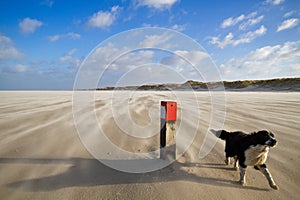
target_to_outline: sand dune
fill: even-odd
[[[219,140],[205,158],[199,158],[199,152],[202,144],[205,150],[207,145],[203,143],[212,118],[218,121],[213,125],[218,126],[222,125],[223,110],[212,110],[212,104],[217,104],[223,101],[211,103],[211,94],[207,92],[179,92],[175,93],[169,92],[124,91],[120,92],[109,91],[95,92],[95,102],[91,104],[95,112],[98,126],[112,143],[124,150],[138,156],[130,156],[126,157],[106,148],[105,144],[98,140],[94,128],[87,122],[82,128],[75,123],[85,122],[87,115],[85,109],[74,111],[80,112],[81,116],[74,123],[72,106],[73,100],[73,92],[9,91],[0,91],[0,199],[298,199],[300,180],[299,164],[300,140],[299,130],[300,112],[300,93],[266,92],[226,92],[226,116],[224,123],[224,129],[231,130],[241,130],[249,132],[261,129],[268,129],[274,132],[279,142],[275,148],[271,149],[267,163],[275,181],[280,188],[279,192],[271,189],[263,175],[250,167],[247,172],[247,184],[244,188],[237,184],[238,178],[238,172],[224,165],[224,143]],[[160,160],[157,152],[159,148],[159,102],[166,99],[179,101],[177,126],[178,126],[177,148],[179,158],[171,165],[154,171],[150,169],[153,162],[149,163],[149,173],[127,173],[115,170],[105,165],[116,162],[123,163],[125,168],[131,165],[138,166],[141,160],[147,161]],[[96,145],[90,148],[98,151],[97,157],[103,160],[104,164],[95,159],[85,147],[76,130],[82,130],[86,132],[87,140]]]

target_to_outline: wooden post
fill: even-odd
[[[166,101],[162,101],[161,104],[161,120],[160,141],[160,158],[163,159],[175,160],[176,158],[176,128],[177,108],[177,104],[176,102]]]

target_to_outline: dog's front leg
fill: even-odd
[[[267,179],[269,183],[270,187],[276,190],[278,190],[279,189],[277,185],[275,183],[270,172],[269,171],[266,165],[264,163],[263,165],[257,166],[260,171],[264,174]]]
[[[240,172],[240,178],[239,182],[241,185],[245,185],[246,183],[246,175],[245,177],[246,170],[246,166],[244,167],[243,168],[240,164],[239,168]]]
[[[227,155],[224,161],[226,165],[230,165],[231,161],[230,163],[230,157],[227,157]]]

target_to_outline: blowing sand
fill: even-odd
[[[183,106],[195,103],[195,99],[191,98],[190,92],[180,92],[183,102],[179,105],[178,126],[182,127],[180,140],[184,140],[184,134],[189,135],[191,130],[196,130],[195,138],[186,152],[174,163],[164,168],[146,173],[129,173],[121,172],[106,166],[93,157],[86,149],[78,136],[73,117],[72,106],[72,92],[10,91],[1,91],[0,96],[0,199],[232,199],[299,199],[300,189],[300,93],[240,92],[226,92],[226,114],[224,129],[231,130],[242,130],[248,132],[264,129],[268,129],[274,132],[279,144],[270,151],[267,164],[280,191],[276,191],[270,188],[266,179],[262,174],[250,167],[247,170],[247,185],[243,187],[237,183],[239,176],[238,172],[224,164],[224,143],[220,139],[206,157],[199,159],[199,151],[210,123],[211,115],[210,93],[200,92],[194,95],[199,106],[198,110]],[[159,144],[158,134],[154,134],[143,128],[150,126],[153,133],[159,133],[159,101],[165,99],[174,99],[174,94],[166,92],[131,92],[129,99],[122,95],[113,102],[116,109],[112,114],[111,92],[97,92],[95,96],[95,111],[99,125],[114,144],[129,152],[140,153],[158,150]],[[107,159],[115,159],[115,152],[105,151],[105,147],[99,147]],[[144,133],[147,137],[143,143],[138,140]],[[124,134],[124,130],[138,135],[131,136]],[[130,122],[134,122],[138,126],[132,127]],[[91,131],[86,125],[87,134]],[[186,112],[191,114],[181,115]]]

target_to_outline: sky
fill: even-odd
[[[173,75],[181,78],[174,78],[174,82],[183,82],[191,79],[199,81],[222,80],[227,81],[257,79],[266,79],[290,77],[300,77],[300,0],[232,0],[228,1],[220,0],[201,1],[189,0],[88,0],[25,0],[1,0],[0,5],[0,90],[72,90],[81,70],[86,65],[91,63],[91,59],[95,59],[99,69],[103,69],[106,73],[96,74],[98,86],[107,86],[164,82],[172,82]],[[155,49],[142,49],[130,52],[115,60],[107,67],[108,62],[103,62],[114,55],[120,55],[132,45],[127,43],[126,34],[135,39],[134,29],[159,28],[157,33],[145,32],[138,44],[152,44]],[[186,37],[200,45],[202,49],[195,50],[186,48],[185,43],[176,38],[176,34]],[[202,58],[210,59],[214,66],[210,66],[207,62],[202,62]],[[215,78],[205,74],[206,70],[216,74]],[[191,63],[187,64],[183,58],[190,59]],[[193,67],[194,59],[196,63],[197,67]],[[163,74],[156,80],[157,74]],[[195,75],[199,68],[201,73]],[[216,68],[211,71],[207,67]],[[159,46],[164,40],[165,45]],[[174,48],[168,49],[172,44]],[[160,47],[161,51],[155,48]]]

